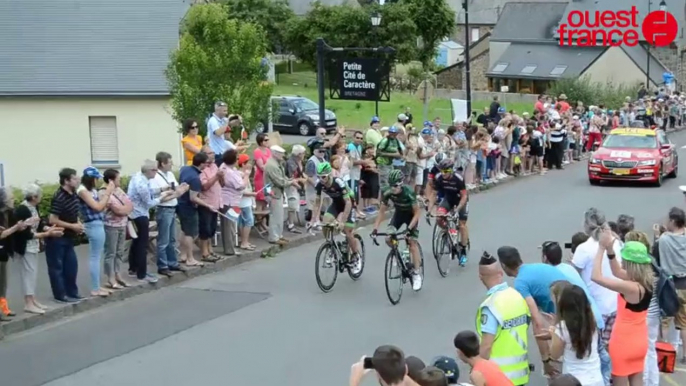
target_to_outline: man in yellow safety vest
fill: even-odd
[[[529,368],[527,331],[531,320],[531,314],[524,298],[514,289],[509,287],[503,278],[503,272],[496,259],[485,252],[479,264],[479,277],[488,290],[486,298],[479,307],[476,318],[476,330],[481,339],[480,356],[495,362],[513,383],[518,386],[527,384],[529,380]]]

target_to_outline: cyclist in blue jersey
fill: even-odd
[[[452,160],[448,159],[443,159],[438,165],[440,173],[433,178],[432,183],[432,190],[436,193],[429,196],[429,214],[438,202],[438,215],[444,215],[454,210],[458,211],[460,230],[459,255],[460,253],[459,262],[463,267],[467,261],[467,245],[469,238],[467,226],[468,214],[468,194],[463,177],[458,173],[453,170],[454,164]],[[437,219],[439,226],[445,227],[446,223],[445,219]]]

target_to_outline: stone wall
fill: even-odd
[[[453,67],[442,72],[437,75],[437,87],[449,89],[461,89],[463,84],[463,64],[458,64]]]
[[[485,101],[483,100],[491,101],[494,96],[498,96],[501,101],[505,100],[509,103],[531,103],[532,107],[536,100],[538,95],[530,94],[504,93],[484,91],[472,91],[472,101]],[[434,90],[434,97],[445,99],[466,99],[466,92],[462,90],[442,89],[438,88]]]
[[[465,38],[465,25],[457,25],[450,39],[464,46]],[[479,32],[479,38],[483,37],[486,33],[491,31],[494,26],[478,25],[470,25],[470,30],[473,28],[478,28]],[[474,42],[471,39],[471,31],[470,34],[470,44]]]
[[[480,55],[470,61],[471,64],[470,69],[470,73],[471,89],[477,91],[488,91],[488,81],[486,74],[489,68],[489,50]],[[466,75],[463,75],[463,86],[466,87]]]

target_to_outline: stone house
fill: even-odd
[[[479,91],[484,91],[488,90],[488,83],[486,73],[489,68],[489,48],[491,32],[486,32],[481,38],[469,46],[471,82],[472,90]],[[457,63],[439,70],[434,73],[437,78],[437,87],[458,90],[464,90],[466,86],[465,66],[464,59]]]

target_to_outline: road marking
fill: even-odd
[[[679,386],[679,383],[678,383],[672,379],[669,375],[665,374],[661,374],[663,379],[668,383],[673,386]]]
[[[686,369],[677,367],[675,367],[675,371],[683,372],[686,373]]]

